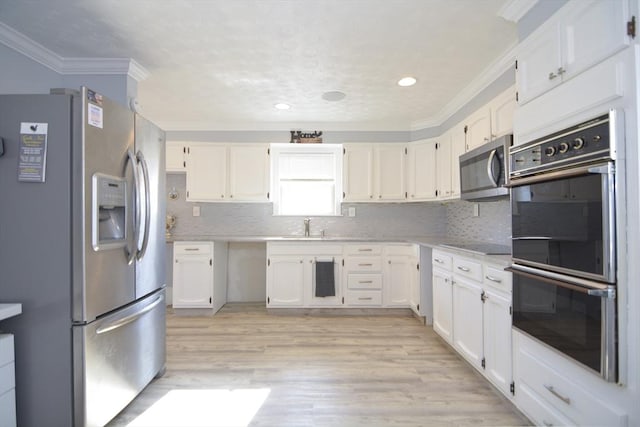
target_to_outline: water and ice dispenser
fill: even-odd
[[[92,230],[92,244],[95,251],[123,247],[127,246],[127,212],[128,206],[127,201],[127,181],[123,178],[96,173],[93,177]]]

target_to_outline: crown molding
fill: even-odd
[[[498,16],[499,16],[506,20],[511,22],[518,23],[523,16],[534,6],[538,3],[538,0],[508,0],[502,7],[498,12]]]
[[[441,125],[459,110],[466,105],[476,96],[510,68],[514,66],[516,55],[517,41],[509,47],[505,53],[492,63],[469,84],[450,101],[437,115],[431,118],[411,123],[411,131],[415,131],[427,128],[436,127]]]
[[[62,75],[75,75],[79,74],[92,75],[127,75],[138,81],[146,80],[151,73],[133,59],[125,58],[64,58],[0,21],[0,42],[10,48],[46,67]]]

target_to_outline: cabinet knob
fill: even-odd
[[[302,260],[298,261],[302,264],[304,261]]]
[[[230,195],[230,198],[233,198],[233,195]]]
[[[370,198],[373,198],[373,195],[370,195]]]
[[[557,74],[561,76],[562,75],[567,71],[562,67],[559,67],[557,71]]]
[[[222,193],[221,198],[224,198],[224,194],[223,195]]]
[[[548,79],[551,80],[556,79],[554,78],[558,77],[555,73],[551,72],[550,72],[548,76]]]
[[[378,197],[380,200],[382,196],[380,195]]]

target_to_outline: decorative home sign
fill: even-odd
[[[291,138],[290,143],[322,143],[322,131],[315,131],[311,133],[304,133],[301,131],[291,131]]]
[[[18,161],[18,181],[43,183],[45,182],[48,124],[46,123],[30,123],[22,122],[20,128],[19,154]]]

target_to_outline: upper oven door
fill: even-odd
[[[587,166],[512,180],[512,208],[513,260],[518,263],[590,279],[615,283],[615,249],[614,174],[612,161],[597,165]]]
[[[461,198],[465,200],[477,200],[487,198],[492,198],[509,195],[508,189],[504,187],[507,174],[505,157],[512,140],[512,135],[506,135],[460,156],[460,170]]]

